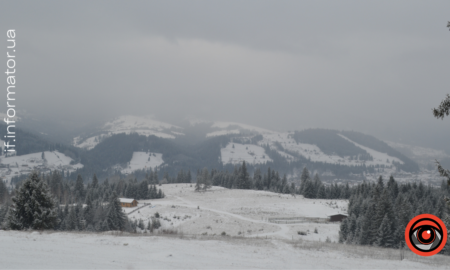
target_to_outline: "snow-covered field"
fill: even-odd
[[[247,163],[252,164],[263,163],[273,161],[269,157],[265,152],[264,148],[256,145],[250,144],[229,143],[226,147],[221,149],[221,159],[223,164],[231,163],[232,164],[242,164],[243,160]]]
[[[122,173],[127,174],[137,170],[142,169],[154,168],[164,163],[161,153],[154,153],[148,152],[150,153],[142,152],[133,152],[133,154],[132,158],[129,163],[129,166],[126,168],[121,170]]]
[[[3,155],[0,159],[0,163],[2,167],[0,169],[0,176],[9,181],[14,176],[22,174],[26,174],[30,173],[34,169],[38,169],[42,171],[49,170],[55,170],[55,169],[68,171],[70,172],[74,171],[78,168],[82,168],[84,166],[79,163],[75,164],[71,164],[73,159],[57,151],[44,151],[44,159],[42,159],[42,152],[34,153],[25,155],[5,157]]]
[[[111,232],[102,234],[55,232],[30,232],[0,231],[0,269],[83,269],[90,268],[113,269],[247,269],[251,268],[282,269],[447,269],[450,262],[450,257],[438,255],[430,258],[420,257],[409,251],[404,251],[404,260],[400,260],[400,250],[337,244],[324,242],[327,237],[333,242],[337,241],[339,223],[323,223],[275,224],[268,221],[269,217],[323,217],[344,211],[348,202],[341,200],[313,200],[261,191],[231,190],[215,187],[210,191],[199,193],[193,191],[194,187],[189,184],[168,184],[160,186],[166,195],[165,199],[139,201],[139,208],[126,208],[129,217],[146,221],[158,212],[163,227],[153,234],[143,233],[134,234]],[[179,233],[167,235],[160,234],[163,229],[170,229]],[[305,236],[297,235],[298,231],[308,232]],[[314,228],[318,230],[317,234],[313,232]]]
[[[52,233],[0,231],[0,269],[158,269],[292,269],[447,269],[450,262],[450,258],[440,255],[430,257],[420,257],[406,250],[404,260],[400,260],[400,250],[394,250],[324,243],[268,239],[258,239],[202,236],[196,237],[170,236],[130,235],[119,235],[76,233]]]
[[[219,187],[214,187],[206,192],[195,192],[192,184],[167,184],[160,186],[167,197],[163,199],[153,200],[139,200],[138,207],[145,206],[129,215],[130,219],[143,220],[146,225],[148,221],[157,211],[161,216],[162,229],[169,229],[191,235],[220,235],[223,231],[228,235],[234,236],[259,237],[268,236],[281,239],[299,239],[315,241],[324,241],[328,238],[333,241],[338,241],[339,223],[314,222],[307,219],[316,218],[326,219],[330,215],[341,213],[346,213],[347,201],[343,200],[336,200],[306,199],[301,196],[294,196],[263,191],[247,190],[232,190]],[[294,224],[280,224],[269,222],[270,218],[306,218],[301,222]],[[308,235],[300,236],[297,231],[305,231]],[[136,208],[124,208],[127,214]],[[318,228],[318,234],[314,233],[314,228]],[[145,203],[150,203],[151,205],[144,206]]]

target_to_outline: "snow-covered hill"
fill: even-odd
[[[226,147],[221,149],[221,160],[224,165],[228,163],[233,164],[241,164],[244,160],[248,164],[253,164],[264,163],[272,161],[269,157],[265,152],[264,148],[256,145],[250,144],[229,143]]]
[[[42,152],[23,155],[17,156],[12,156],[6,157],[2,156],[0,159],[0,177],[9,182],[13,176],[17,176],[23,174],[29,174],[32,170],[37,169],[41,172],[48,172],[51,170],[64,170],[67,172],[71,172],[84,167],[79,163],[74,163],[73,159],[57,151],[44,151],[44,158],[42,158]]]
[[[125,208],[131,219],[142,220],[146,223],[157,211],[161,217],[162,229],[170,229],[189,234],[196,234],[219,235],[223,232],[230,236],[263,237],[268,236],[281,239],[300,239],[297,231],[304,231],[306,235],[301,236],[301,240],[318,241],[323,241],[327,238],[333,241],[338,242],[339,223],[330,223],[326,221],[329,216],[335,214],[346,214],[348,201],[344,200],[334,200],[306,199],[302,196],[295,196],[264,191],[228,189],[216,186],[204,193],[195,192],[192,184],[165,184],[160,187],[166,196],[164,199],[152,200],[139,200],[139,206],[150,204],[136,211],[132,208]],[[298,222],[290,224],[283,224],[277,223],[273,220],[283,220],[283,218],[298,218]],[[314,233],[314,228],[318,228],[318,233]]]
[[[139,170],[143,170],[151,168],[153,169],[158,166],[162,165],[164,162],[161,153],[141,152],[133,152],[133,154],[132,158],[128,164],[129,165],[125,168],[121,168],[117,167],[116,168],[120,169],[122,173],[127,174],[131,173],[134,171]]]
[[[103,140],[115,134],[123,133],[127,134],[134,133],[146,136],[153,135],[161,138],[170,140],[179,138],[179,143],[186,143],[189,138],[197,137],[196,143],[203,141],[220,141],[220,156],[212,156],[202,157],[211,160],[219,160],[223,164],[237,164],[245,161],[250,164],[261,164],[274,161],[280,162],[280,157],[290,163],[298,161],[319,162],[327,164],[347,166],[364,166],[378,168],[382,168],[383,172],[391,173],[402,169],[409,172],[414,171],[415,164],[389,146],[375,138],[360,133],[344,132],[329,130],[309,130],[305,133],[299,132],[279,132],[236,122],[221,122],[191,121],[189,126],[184,128],[156,120],[151,117],[127,116],[120,117],[103,125],[100,131],[90,136],[78,137],[74,138],[73,145],[90,150]],[[139,161],[130,160],[127,168],[120,169],[125,173],[130,173],[134,170],[163,165],[164,153],[161,149],[135,149],[135,151],[147,151],[159,153],[163,155],[158,163],[147,164],[144,160],[149,158],[136,153],[132,159],[143,159]],[[214,140],[220,136],[228,136],[223,140]],[[178,160],[171,160],[171,164]],[[266,151],[268,146],[271,152]],[[206,147],[212,147],[211,143]]]
[[[406,155],[412,159],[422,167],[425,168],[430,168],[428,167],[434,168],[435,166],[434,162],[437,160],[448,159],[450,156],[446,152],[442,150],[438,150],[430,148],[416,146],[387,141],[385,142],[393,148],[401,152]]]
[[[144,117],[125,115],[117,118],[104,124],[99,133],[94,136],[83,138],[79,136],[73,139],[73,145],[77,147],[84,148],[89,150],[95,147],[101,140],[114,134],[124,133],[128,134],[135,133],[146,136],[153,135],[162,138],[174,139],[177,136],[183,136],[182,129],[180,127],[159,121],[150,116]]]

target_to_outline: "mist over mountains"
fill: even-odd
[[[296,181],[301,170],[305,167],[318,174],[326,181],[357,181],[375,179],[379,175],[396,175],[398,179],[415,180],[424,180],[438,183],[439,178],[435,174],[433,160],[437,158],[445,163],[450,159],[445,152],[432,149],[390,142],[385,142],[373,136],[354,131],[325,129],[306,129],[298,131],[279,132],[241,123],[216,121],[190,120],[180,126],[157,120],[151,116],[139,116],[125,115],[95,126],[62,130],[58,131],[58,127],[28,118],[23,118],[18,121],[17,144],[17,157],[2,157],[0,172],[5,179],[19,178],[40,162],[35,159],[45,152],[47,156],[55,154],[59,163],[43,162],[37,167],[42,171],[65,170],[71,179],[80,174],[88,179],[95,173],[102,179],[118,175],[124,176],[131,175],[141,180],[149,170],[156,170],[162,176],[175,177],[180,170],[190,171],[195,175],[197,171],[203,168],[233,171],[236,165],[240,165],[245,161],[250,171],[257,169],[265,170],[271,168],[287,175],[290,181]],[[24,161],[7,161],[24,155],[31,155]],[[62,161],[61,157],[68,157],[67,161]],[[37,163],[30,164],[30,159]]]

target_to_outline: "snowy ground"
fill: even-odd
[[[232,164],[240,164],[244,161],[249,164],[253,164],[269,162],[273,161],[269,157],[265,152],[264,148],[256,145],[250,144],[229,143],[226,147],[221,149],[221,159],[223,164],[231,163]]]
[[[400,251],[381,248],[325,243],[326,237],[336,242],[339,228],[339,223],[303,223],[287,225],[270,223],[268,219],[272,217],[317,217],[322,218],[335,213],[344,212],[348,202],[341,200],[313,200],[261,191],[243,190],[231,190],[215,187],[209,192],[199,193],[193,191],[194,187],[189,184],[169,184],[160,186],[166,195],[165,199],[139,201],[138,208],[124,208],[130,218],[148,221],[157,211],[161,217],[162,228],[153,234],[145,233],[132,234],[113,232],[101,234],[57,232],[30,232],[0,231],[0,269],[84,269],[88,268],[115,269],[245,269],[253,268],[280,269],[446,269],[450,263],[450,257],[438,255],[430,258],[420,257],[409,251],[403,251],[405,260],[400,260]],[[171,229],[178,233],[168,235],[160,234],[163,229]],[[297,235],[298,231],[308,232],[306,236]],[[313,232],[314,228],[318,230],[317,234]],[[222,236],[221,232],[226,232],[226,236]]]
[[[260,145],[270,145],[272,149],[277,149],[280,154],[290,160],[296,159],[288,153],[282,151],[275,146],[276,142],[280,143],[282,147],[288,151],[297,153],[311,160],[311,161],[346,165],[360,165],[365,164],[366,166],[373,165],[380,165],[391,166],[393,160],[402,164],[404,162],[395,157],[389,156],[388,154],[379,152],[370,148],[366,147],[356,143],[341,134],[338,135],[354,144],[354,145],[365,150],[373,157],[373,161],[352,160],[350,157],[342,157],[335,155],[328,155],[322,152],[320,148],[315,145],[310,144],[298,143],[293,139],[291,137],[292,133],[274,133],[270,134],[264,134],[262,140],[257,143]]]
[[[405,259],[400,261],[400,250],[395,250],[343,245],[329,243],[281,240],[273,239],[237,238],[218,236],[213,237],[209,236],[189,237],[178,235],[173,236],[127,235],[118,235],[78,233],[52,233],[0,231],[0,269],[161,269],[276,269],[447,269],[450,262],[450,258],[441,255],[437,255],[430,258],[418,256],[409,251],[405,251]]]
[[[148,152],[150,153],[142,152],[133,152],[133,154],[132,158],[129,163],[129,166],[126,168],[121,170],[122,173],[127,174],[140,169],[141,170],[143,169],[154,168],[164,163],[161,153],[156,153]]]
[[[25,155],[5,157],[3,155],[0,159],[0,165],[2,166],[0,169],[0,176],[9,182],[12,177],[22,174],[28,174],[34,169],[38,169],[42,172],[46,170],[56,170],[54,169],[69,171],[69,172],[74,171],[78,168],[82,168],[84,166],[80,163],[76,164],[71,164],[73,160],[69,157],[57,151],[45,151],[44,154],[45,159],[42,159],[42,152],[34,153]]]
[[[73,145],[77,147],[84,148],[89,150],[93,148],[101,141],[101,137],[107,137],[115,134],[124,133],[128,134],[132,132],[147,136],[152,135],[163,138],[174,139],[176,136],[185,135],[179,131],[183,130],[180,127],[159,121],[156,120],[151,116],[142,117],[138,116],[126,115],[117,118],[112,121],[108,122],[102,127],[103,133],[100,135],[84,139],[78,137],[74,138]]]
[[[346,213],[347,201],[343,200],[334,200],[306,199],[301,196],[286,195],[263,191],[245,190],[232,190],[214,186],[210,191],[199,193],[194,191],[194,186],[190,184],[168,184],[160,186],[167,197],[163,199],[153,200],[139,200],[138,208],[146,203],[152,204],[139,209],[128,216],[132,219],[143,220],[146,225],[148,221],[157,211],[161,217],[162,229],[168,229],[191,235],[219,235],[224,232],[229,236],[263,237],[268,236],[280,239],[297,239],[316,241],[324,241],[328,238],[332,241],[338,241],[339,223],[319,222],[320,223],[305,220],[296,224],[280,224],[269,222],[270,218],[318,218],[325,219],[330,215],[341,213]],[[127,214],[136,208],[125,208]],[[308,235],[299,235],[298,231],[305,231]],[[316,227],[319,233],[313,232]]]

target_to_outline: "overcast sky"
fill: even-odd
[[[450,17],[450,1],[258,1],[1,1],[0,6],[0,26],[4,46],[1,60],[6,71],[6,29],[17,29],[17,109],[43,117],[69,121],[97,121],[125,114],[154,115],[159,119],[174,123],[189,117],[210,120],[235,121],[281,131],[315,127],[355,130],[375,135],[381,138],[433,146],[450,136],[450,119],[442,121],[433,118],[431,112],[450,91],[450,33],[446,27]],[[6,112],[6,93],[0,104],[0,111]]]

